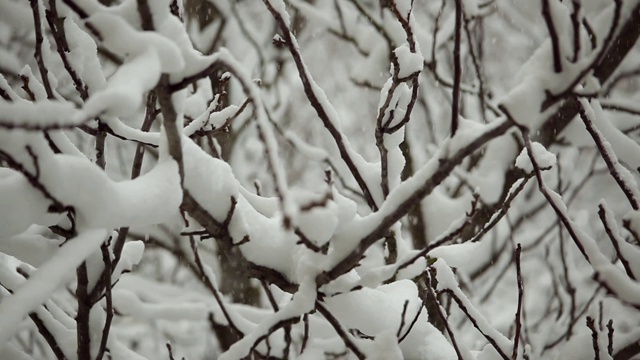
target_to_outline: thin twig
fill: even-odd
[[[518,293],[518,300],[516,316],[515,322],[515,326],[514,343],[512,355],[512,360],[516,360],[518,356],[518,348],[521,335],[522,323],[522,317],[524,297],[524,286],[522,277],[521,262],[521,257],[522,247],[520,243],[518,243],[515,250],[514,257],[516,268],[517,279]]]
[[[34,56],[41,76],[42,82],[46,92],[48,99],[54,99],[54,95],[49,79],[49,73],[44,61],[42,53],[43,39],[43,32],[41,19],[40,14],[39,0],[30,0],[30,3],[33,15],[35,30],[36,42],[35,47],[35,51]]]
[[[592,334],[592,344],[594,352],[594,360],[600,360],[600,353],[598,339],[598,332],[596,328],[594,319],[592,317],[588,316],[587,315],[586,321],[587,327],[591,330]]]
[[[561,52],[559,42],[560,42],[558,33],[555,26],[551,8],[550,9],[550,5],[549,0],[542,0],[542,14],[548,29],[551,41],[553,61],[553,67],[556,74],[562,72]]]
[[[461,32],[463,11],[462,0],[456,0],[455,3],[456,6],[455,11],[455,24],[454,47],[453,51],[454,65],[454,79],[452,93],[451,135],[451,137],[455,136],[458,127],[460,106],[459,104],[460,100],[460,86],[462,74],[461,57],[460,49],[461,45]]]

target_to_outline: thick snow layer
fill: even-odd
[[[394,52],[398,60],[399,66],[399,78],[405,78],[415,73],[422,71],[424,59],[420,54],[411,52],[407,44],[404,44],[394,50]]]
[[[120,275],[124,272],[132,271],[134,265],[138,264],[142,258],[145,247],[143,241],[129,241],[124,244],[120,257],[120,259],[114,270],[113,268],[112,277],[114,279],[120,279]]]
[[[106,87],[102,90],[95,92],[86,103],[83,109],[89,116],[96,116],[104,113],[115,116],[125,116],[130,115],[140,108],[144,100],[143,95],[157,84],[160,77],[161,68],[158,56],[155,52],[148,51],[130,59],[121,66],[118,69],[109,79]]]
[[[0,168],[0,214],[0,238],[18,234],[25,230],[32,224],[41,222],[47,213],[49,203],[42,194],[32,187],[23,175],[15,171],[5,168]]]
[[[276,270],[295,281],[297,276],[293,272],[296,261],[303,261],[301,257],[296,257],[292,250],[295,244],[298,240],[297,236],[290,232],[285,231],[282,226],[282,221],[280,217],[276,216],[269,218],[261,214],[251,207],[244,198],[239,198],[236,210],[230,224],[230,232],[235,242],[241,241],[246,235],[251,240],[240,247],[244,256],[250,261],[256,264],[268,267]]]
[[[138,31],[122,17],[103,12],[99,12],[90,17],[91,23],[99,30],[103,37],[103,45],[112,52],[123,57],[125,61],[109,79],[105,88],[95,92],[85,104],[84,109],[90,116],[105,113],[116,116],[125,116],[134,113],[143,103],[145,93],[156,85],[162,73],[181,72],[185,67],[185,62],[179,48],[174,42],[158,33]],[[93,51],[92,46],[89,41],[85,41],[81,46],[86,46],[88,51]]]
[[[401,360],[405,358],[402,353],[398,345],[398,340],[395,332],[391,329],[378,333],[371,345],[366,348],[367,359],[378,360]]]
[[[51,258],[36,271],[23,286],[18,289],[12,296],[0,302],[0,321],[3,325],[0,329],[0,349],[15,335],[20,328],[20,324],[27,316],[31,312],[46,301],[57,288],[70,279],[75,273],[75,269],[91,254],[96,251],[106,238],[108,233],[105,229],[81,231],[78,236],[70,240]],[[11,263],[15,267],[18,262],[7,256],[2,256],[0,267],[11,267]]]
[[[78,112],[70,102],[63,102],[55,100],[42,100],[35,102],[22,101],[10,102],[0,101],[0,122],[7,125],[12,125],[18,127],[36,128],[55,127],[69,127],[78,125],[85,119],[79,119],[74,116]]]
[[[85,32],[81,30],[75,22],[72,17],[66,17],[64,23],[64,28],[66,35],[67,41],[71,51],[67,56],[75,71],[87,87],[90,94],[98,90],[103,89],[106,85],[106,81],[97,53],[97,46],[94,40]]]
[[[283,320],[299,317],[313,309],[316,298],[316,287],[314,283],[302,283],[290,302],[285,305],[278,311],[265,319],[255,327],[251,333],[247,334],[241,339],[235,343],[224,353],[217,359],[222,360],[241,359],[248,355],[249,348],[262,336],[269,333],[271,328]]]
[[[427,238],[433,240],[451,230],[459,225],[460,220],[466,218],[466,213],[471,209],[472,197],[469,192],[457,198],[453,198],[442,188],[438,187],[421,203],[425,216],[425,221],[427,225]]]
[[[189,138],[182,137],[182,147],[184,163],[184,188],[217,220],[221,223],[225,220],[231,205],[231,197],[238,199],[237,181],[234,176],[230,167],[226,162],[212,157],[206,153]]]
[[[469,182],[484,201],[488,203],[496,203],[500,198],[503,188],[505,179],[503,174],[512,166],[513,161],[518,153],[518,146],[511,135],[508,133],[495,139],[487,145],[484,151],[485,153],[479,164],[468,177]]]
[[[115,182],[108,178],[104,171],[87,160],[67,155],[53,155],[50,160],[41,164],[41,180],[51,194],[64,204],[75,207],[79,227],[98,227],[113,228],[135,224],[139,226],[152,225],[162,222],[175,215],[182,200],[182,195],[177,166],[174,160],[165,160],[160,162],[149,172],[133,180],[119,182]]]
[[[557,160],[555,154],[550,152],[541,144],[537,142],[531,142],[531,148],[533,152],[533,156],[535,159],[540,169],[549,169],[554,166]],[[523,147],[523,149],[516,159],[515,165],[526,172],[529,173],[533,171],[533,165],[529,156],[527,149]]]
[[[374,289],[366,288],[356,291],[334,296],[326,300],[327,307],[331,312],[346,328],[355,328],[370,336],[382,336],[381,343],[398,341],[389,337],[388,331],[397,332],[402,320],[402,311],[405,301],[409,301],[406,314],[405,324],[400,335],[404,335],[413,319],[422,305],[416,286],[411,280],[400,280]],[[435,329],[428,321],[427,311],[423,309],[410,333],[399,346],[405,359],[457,359],[455,351],[440,332]],[[369,351],[373,352],[380,345],[377,341]],[[389,348],[392,356],[395,352],[392,348]],[[396,346],[392,343],[388,346]],[[380,309],[385,309],[381,313]]]
[[[237,202],[230,224],[230,234],[235,242],[241,242],[247,235],[251,241],[241,246],[241,250],[247,259],[257,264],[272,268],[284,274],[293,276],[292,271],[294,264],[291,251],[298,239],[293,233],[285,231],[282,227],[281,213],[274,213],[273,202],[251,195],[248,200],[239,192],[240,187],[229,166],[226,162],[211,157],[188,138],[183,138],[184,169],[185,171],[184,186],[200,205],[220,223],[224,222],[228,215],[233,197]],[[310,218],[305,220],[304,230],[311,239],[319,241],[326,241],[331,234],[326,232],[328,228],[319,228],[312,222],[320,220],[333,222],[337,221],[331,213],[324,210],[317,213],[309,213],[308,216],[315,216],[315,220]],[[250,203],[258,204],[262,212],[255,209]]]
[[[51,257],[59,248],[60,242],[58,241],[46,238],[38,234],[23,233],[23,234],[13,236],[5,238],[1,238],[0,243],[0,252],[14,257],[33,266],[38,267]]]
[[[306,212],[300,213],[298,220],[298,225],[301,231],[309,238],[321,245],[325,243],[330,239],[334,232],[338,222],[336,214],[337,207],[335,203],[331,202],[326,207],[316,208]]]
[[[30,360],[33,358],[21,350],[15,345],[10,343],[0,350],[0,358],[8,360]]]
[[[494,256],[495,248],[493,243],[486,241],[481,241],[477,242],[469,242],[458,244],[453,244],[439,247],[430,251],[428,256],[435,258],[440,258],[446,261],[448,265],[466,274],[471,274],[485,263],[485,261],[490,259]]]

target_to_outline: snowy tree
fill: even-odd
[[[638,84],[640,1],[386,0],[1,0],[0,11],[0,359],[479,359],[632,359],[640,356],[640,222]]]

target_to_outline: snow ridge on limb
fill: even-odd
[[[0,329],[0,348],[4,347],[20,328],[19,324],[33,311],[47,300],[56,289],[69,279],[70,275],[74,273],[76,268],[89,256],[100,247],[108,235],[108,231],[101,229],[81,231],[77,237],[73,238],[35,272],[25,284],[10,297],[0,302],[0,321],[3,325]]]
[[[439,259],[432,265],[436,271],[437,287],[438,291],[449,293],[455,300],[472,322],[476,328],[489,342],[500,355],[503,360],[509,360],[507,354],[511,353],[512,346],[511,341],[490,325],[488,321],[475,307],[459,287],[453,272],[443,259]]]

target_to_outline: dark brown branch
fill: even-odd
[[[33,15],[35,30],[36,41],[34,57],[35,57],[36,61],[48,99],[54,99],[54,95],[49,79],[48,70],[44,62],[44,59],[42,54],[43,38],[43,32],[41,19],[40,16],[39,0],[30,0],[30,3]]]
[[[157,97],[163,116],[163,125],[167,139],[169,155],[175,160],[178,166],[181,182],[182,183],[184,179],[184,166],[182,156],[181,137],[180,132],[178,129],[178,115],[174,107],[172,97],[172,93],[170,89],[169,76],[164,73],[161,77],[159,85],[157,88]],[[146,0],[138,0],[144,2]]]
[[[640,116],[640,109],[632,108],[624,105],[612,103],[603,102],[601,105],[604,110],[609,110],[619,112],[621,112],[633,115]]]
[[[524,285],[522,277],[521,262],[521,256],[522,248],[521,244],[517,244],[514,254],[514,259],[516,267],[518,294],[517,312],[516,313],[515,326],[514,343],[512,355],[512,360],[516,360],[518,357],[518,348],[521,335],[523,317],[522,313],[524,304]]]
[[[592,317],[588,316],[587,315],[586,321],[587,327],[591,330],[592,334],[592,344],[594,351],[594,360],[600,360],[600,353],[598,339],[598,332],[596,328],[594,319]]]
[[[423,304],[422,303],[417,312],[409,326],[405,332],[402,336],[398,336],[398,343],[402,343],[410,333],[413,328],[417,322],[422,312],[422,311],[427,307]],[[404,315],[403,318],[404,320]],[[399,332],[398,335],[400,334]]]
[[[396,337],[399,338],[402,332],[402,330],[405,324],[406,315],[409,303],[409,300],[405,300],[403,304],[403,307],[401,315],[401,321],[396,334]]]
[[[561,52],[559,42],[560,42],[559,37],[554,22],[550,5],[549,0],[542,0],[542,14],[548,29],[551,41],[554,73],[558,73],[562,72]]]
[[[77,350],[78,359],[91,359],[91,347],[90,324],[90,313],[92,305],[89,298],[87,265],[85,261],[76,269],[77,281],[76,295],[78,307],[76,318]]]
[[[614,320],[610,319],[607,324],[607,335],[608,341],[607,352],[609,356],[613,356],[613,346],[614,332],[613,321]]]
[[[309,317],[308,313],[303,315],[303,320],[304,328],[302,341],[301,346],[300,354],[302,354],[304,351],[306,347],[309,337]]]
[[[106,306],[105,310],[106,314],[105,322],[99,347],[95,360],[102,360],[107,347],[108,338],[110,334],[112,321],[113,319],[114,313],[113,309],[111,275],[113,266],[109,251],[109,247],[107,243],[105,243],[101,246],[102,258],[105,266],[102,275],[101,281],[105,283],[105,292]]]
[[[454,137],[458,127],[459,118],[460,86],[462,74],[461,57],[460,49],[461,45],[461,32],[463,11],[462,0],[455,0],[456,7],[455,10],[455,24],[454,47],[453,51],[454,65],[454,79],[452,93],[451,135],[451,137]]]
[[[154,29],[153,20],[152,14],[147,0],[136,0],[138,13],[141,21],[142,29],[146,31],[150,31]]]
[[[321,246],[316,245],[313,241],[308,238],[299,228],[295,228],[294,232],[299,238],[298,244],[302,244],[309,249],[315,252],[323,254],[327,254],[329,248],[330,242],[327,242]]]
[[[572,334],[573,325],[576,318],[575,311],[576,313],[576,289],[569,277],[569,267],[567,263],[568,255],[565,250],[565,238],[563,229],[560,220],[556,220],[557,224],[560,254],[559,254],[563,270],[563,276],[565,284],[565,288],[570,298],[569,319],[569,324],[566,333],[566,338],[568,341]],[[562,171],[561,162],[557,161],[557,173],[559,194],[563,197],[562,184]]]
[[[580,28],[581,22],[580,20],[581,16],[581,2],[578,0],[572,0],[573,9],[571,15],[572,26],[573,36],[573,42],[574,52],[572,62],[577,62],[579,58],[581,47],[581,26]]]
[[[476,75],[478,82],[478,99],[480,103],[480,108],[482,117],[485,123],[487,122],[486,113],[487,108],[486,93],[484,76],[481,65],[482,43],[478,44],[479,50],[477,55],[473,43],[470,28],[470,23],[472,22],[465,18],[464,21],[464,28],[468,43],[469,43],[468,49]]]
[[[168,351],[169,359],[171,360],[175,360],[174,353],[173,355],[173,350],[171,345],[168,341],[166,344],[166,346]]]
[[[80,78],[75,70],[71,65],[67,56],[67,54],[70,50],[66,37],[64,26],[64,19],[58,16],[57,7],[57,0],[49,0],[49,8],[45,12],[47,21],[51,30],[56,45],[57,51],[65,69],[71,78],[74,85],[82,100],[86,101],[88,98],[88,88]]]
[[[620,248],[620,242],[625,241],[622,239],[620,239],[619,235],[614,233],[610,225],[609,226],[610,220],[607,216],[607,214],[603,204],[601,203],[598,207],[598,215],[605,229],[605,231],[613,246],[617,256],[624,268],[627,275],[630,279],[636,280],[635,276],[632,270],[629,262],[622,252]]]
[[[64,353],[57,342],[54,336],[49,330],[44,323],[35,312],[29,313],[29,317],[32,321],[38,330],[40,334],[45,340],[55,355],[56,359],[61,360],[65,360],[67,359]]]
[[[258,337],[252,345],[249,352],[252,353],[257,353],[256,348],[263,340],[267,342],[268,349],[270,347],[268,343],[269,339],[269,336],[278,330],[282,328],[290,328],[294,324],[300,321],[299,317],[290,318],[281,320],[269,328],[269,330],[264,334]],[[273,358],[267,355],[266,358],[270,359]],[[270,353],[270,351],[267,352]]]

